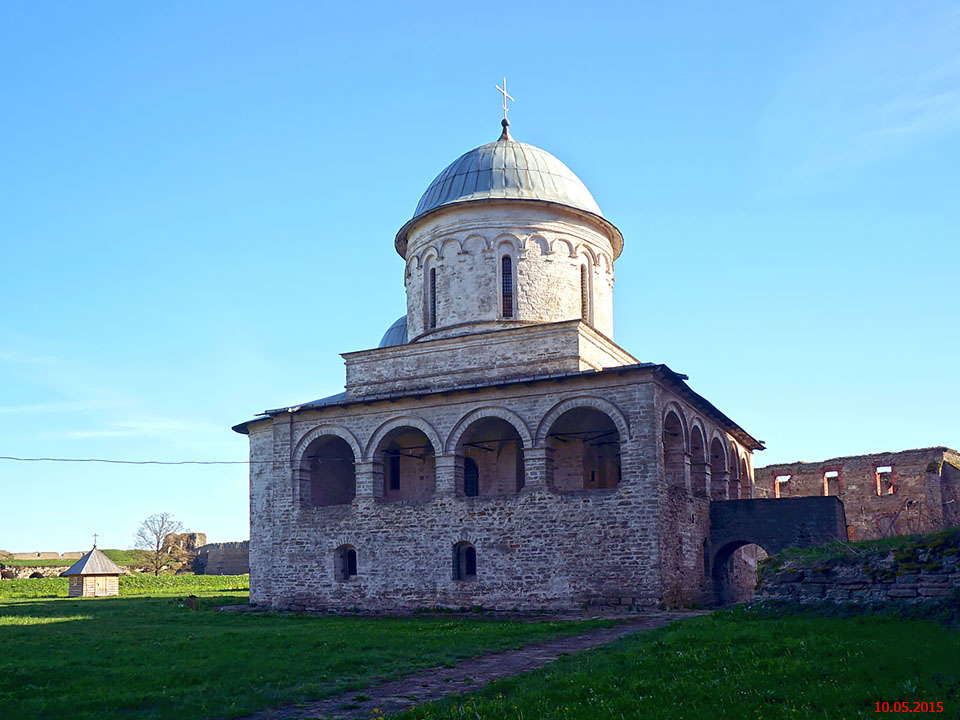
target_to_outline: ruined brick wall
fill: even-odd
[[[195,574],[216,575],[237,575],[250,573],[249,558],[249,541],[244,541],[236,542],[214,543],[204,545],[199,548],[194,563],[194,570]]]
[[[661,492],[664,474],[660,444],[663,398],[655,393],[657,382],[650,373],[584,375],[563,381],[513,385],[413,398],[355,404],[281,415],[250,425],[251,602],[276,607],[389,609],[480,605],[491,608],[569,608],[592,603],[651,604],[704,602],[703,542],[707,534],[709,500],[682,487],[671,495]],[[568,408],[593,408],[609,416],[618,429],[622,480],[616,488],[559,490],[550,488],[554,458],[546,438],[552,425]],[[458,466],[456,438],[471,421],[485,416],[505,419],[515,427],[523,441],[525,480],[523,489],[517,494],[463,496],[462,458]],[[421,428],[436,451],[435,493],[418,501],[385,502],[383,468],[376,454],[377,443],[394,427]],[[333,433],[349,442],[357,457],[356,498],[348,505],[317,507],[299,501],[299,459],[312,439]],[[462,540],[474,544],[477,554],[477,578],[462,582],[453,579],[453,546]],[[337,581],[336,550],[346,544],[357,549],[358,575],[347,582]],[[707,433],[719,433],[728,447],[733,439],[702,418]],[[661,523],[672,523],[673,537],[665,537]],[[665,549],[673,559],[661,561]]]
[[[941,489],[944,516],[943,521],[945,527],[953,527],[960,526],[960,453],[948,449],[945,453],[940,475],[942,480]]]
[[[836,477],[827,477],[827,492],[840,498],[845,507],[850,540],[867,540],[886,536],[930,532],[955,523],[957,516],[947,503],[956,486],[949,464],[943,462],[949,449],[940,447],[869,455],[836,458],[817,463],[793,463],[768,466],[756,470],[757,487],[763,489],[764,497],[776,496],[775,486],[779,485],[779,497],[792,497],[824,495],[824,481],[826,473],[836,473]],[[878,478],[877,468],[891,467],[889,475],[884,473]],[[789,476],[789,481],[778,483],[775,478]]]

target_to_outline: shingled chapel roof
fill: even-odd
[[[95,547],[67,570],[60,575],[62,576],[105,575],[118,575],[123,572],[121,568]]]

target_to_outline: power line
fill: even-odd
[[[148,460],[142,461],[95,458],[64,458],[42,457],[30,458],[6,456],[0,456],[0,460],[27,462],[46,462],[101,463],[135,465],[236,465],[241,464],[245,465],[254,464],[272,463],[274,461],[224,461],[220,460],[210,461],[195,460],[169,461]]]

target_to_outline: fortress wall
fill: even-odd
[[[235,575],[246,574],[250,572],[249,554],[249,541],[236,542],[214,543],[204,545],[199,548],[194,563],[194,569],[197,574],[214,575]]]

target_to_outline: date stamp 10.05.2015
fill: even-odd
[[[874,710],[879,713],[944,713],[944,703],[941,701],[896,701],[892,702],[878,701]]]

